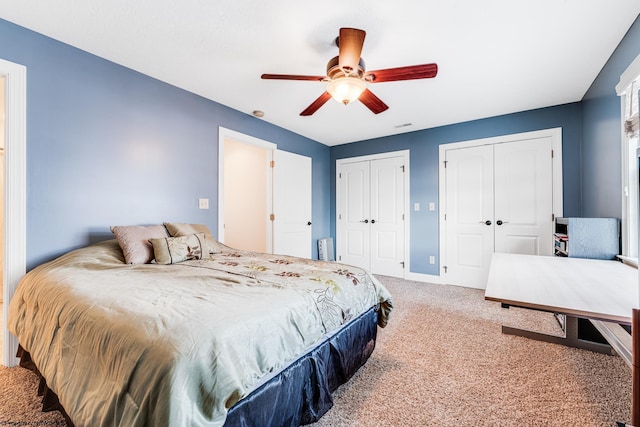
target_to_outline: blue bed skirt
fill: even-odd
[[[372,308],[299,358],[277,375],[252,392],[230,409],[224,427],[271,427],[298,426],[315,422],[331,408],[333,404],[331,393],[341,385],[348,381],[353,375],[367,360],[374,350],[377,333],[378,314],[376,308]],[[17,355],[20,359],[20,366],[32,370],[41,378],[37,394],[43,397],[43,412],[60,411],[69,427],[74,427],[73,423],[60,403],[56,394],[50,390],[28,353],[20,346]]]
[[[350,379],[353,375],[367,360],[374,350],[377,333],[377,311],[372,308],[294,362],[280,373],[245,397],[230,409],[224,427],[273,427],[298,426],[315,422],[333,406],[332,392]]]

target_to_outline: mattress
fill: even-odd
[[[378,307],[377,319],[379,326],[385,326],[392,308],[392,297],[378,280],[363,270],[340,264],[227,249],[207,260],[189,261],[172,265],[126,265],[116,241],[108,241],[74,251],[31,271],[20,284],[10,304],[8,326],[31,357],[75,425],[189,425],[220,426],[225,423],[227,412],[272,374],[283,369],[338,330],[373,307]]]

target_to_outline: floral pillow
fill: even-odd
[[[204,258],[208,258],[208,254],[205,249],[203,257],[203,248],[206,248],[205,233],[197,233],[191,235],[175,237],[170,237],[150,239],[153,249],[155,255],[156,263],[161,264],[173,264],[189,260],[198,260]]]

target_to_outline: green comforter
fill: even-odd
[[[126,265],[117,241],[109,241],[71,252],[30,272],[21,282],[10,304],[8,326],[34,361],[76,426],[164,426],[222,426],[229,408],[251,391],[261,378],[284,367],[308,348],[373,306],[380,304],[379,326],[385,326],[392,307],[390,294],[373,276],[358,268],[339,264],[226,249],[208,260],[190,261],[172,265]]]

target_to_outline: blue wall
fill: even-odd
[[[0,19],[0,58],[27,66],[27,134],[27,260],[29,269],[70,249],[111,236],[108,227],[114,224],[149,224],[167,220],[205,223],[215,232],[217,225],[218,125],[276,143],[281,149],[309,156],[313,159],[313,239],[335,234],[335,160],[343,158],[406,149],[411,151],[411,203],[438,202],[438,146],[442,144],[557,127],[563,128],[564,214],[568,216],[620,216],[621,204],[620,177],[620,103],[614,89],[621,73],[640,51],[640,23],[636,22],[600,74],[582,102],[490,118],[339,146],[331,148],[222,105],[166,84]],[[438,256],[438,220],[436,211],[411,212],[411,272],[437,275],[439,259],[434,266],[427,263],[429,255]],[[197,198],[209,198],[211,210],[198,210]]]
[[[280,149],[312,157],[313,165],[313,239],[329,234],[330,188],[326,178],[329,168],[329,147],[247,115],[5,21],[0,20],[0,58],[27,66],[27,265],[29,269],[68,250],[111,237],[109,225],[151,224],[166,221],[206,223],[215,235],[217,230],[218,146],[218,130],[220,126],[276,143]],[[198,210],[197,198],[209,198],[210,210]]]
[[[579,102],[560,106],[512,114],[365,141],[337,146],[331,148],[331,188],[335,188],[335,163],[338,159],[406,149],[410,150],[410,206],[417,202],[424,206],[431,202],[436,202],[436,211],[423,210],[410,212],[410,272],[439,275],[438,169],[439,144],[443,144],[559,127],[563,130],[563,167],[564,215],[577,216],[581,214],[580,152],[582,128],[581,107]],[[335,193],[331,200],[331,232],[335,236]],[[428,261],[430,255],[436,256],[436,264],[430,265]]]
[[[640,17],[630,29],[581,102],[485,119],[333,147],[331,151],[332,189],[335,184],[335,160],[343,158],[406,149],[411,150],[411,165],[410,202],[425,205],[431,201],[438,203],[438,145],[442,144],[556,127],[563,127],[563,170],[564,216],[621,217],[621,121],[620,100],[614,90],[621,74],[640,52]],[[437,212],[422,211],[411,213],[411,252],[410,267],[412,272],[438,275],[438,259],[435,265],[428,265],[429,254],[439,256],[438,246],[439,230]],[[331,231],[335,236],[335,196],[331,198]]]
[[[624,71],[640,53],[640,18],[638,18],[628,32],[594,82],[582,101],[584,127],[583,132],[583,169],[582,173],[583,191],[583,212],[584,216],[603,217],[621,217],[622,205],[621,172],[621,102],[615,91],[615,87]]]

